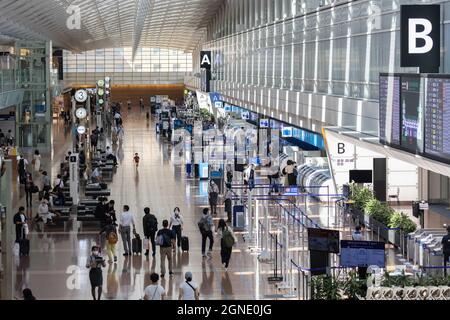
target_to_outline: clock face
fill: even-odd
[[[76,117],[80,119],[84,119],[87,115],[87,112],[85,108],[78,108],[75,113]]]
[[[86,101],[88,96],[87,92],[85,90],[79,89],[81,90],[77,90],[75,94],[75,100],[78,102],[82,103]]]
[[[99,99],[99,101],[98,101],[101,106],[104,102],[104,100],[103,99]]]
[[[103,81],[105,80],[98,80],[97,84],[98,84],[99,87],[103,87],[105,82]]]
[[[104,94],[104,90],[102,89],[98,89],[98,94],[99,96],[103,96]]]
[[[77,127],[77,132],[80,134],[84,134],[86,132],[86,128],[83,126],[81,125]]]

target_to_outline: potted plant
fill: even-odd
[[[356,271],[353,271],[349,272],[348,277],[344,282],[342,285],[343,292],[347,299],[352,300],[358,300],[362,297],[365,297],[367,292],[367,286],[364,280],[359,279],[358,273]]]

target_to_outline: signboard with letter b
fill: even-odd
[[[435,73],[439,72],[440,60],[440,5],[401,5],[401,67],[419,67],[421,73]]]

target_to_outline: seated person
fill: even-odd
[[[91,176],[91,182],[94,183],[99,183],[101,179],[101,176],[100,171],[98,167],[97,167],[92,171]]]
[[[43,199],[40,204],[38,208],[38,212],[35,218],[35,219],[38,223],[39,221],[43,222],[47,224],[54,224],[53,218],[60,215],[54,213],[50,208],[47,200]]]
[[[107,146],[106,151],[106,159],[108,160],[112,160],[114,161],[114,165],[117,165],[117,158],[113,153],[109,146]]]

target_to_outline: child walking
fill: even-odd
[[[135,167],[137,168],[139,166],[139,162],[140,158],[138,154],[139,153],[135,153],[134,158]]]

